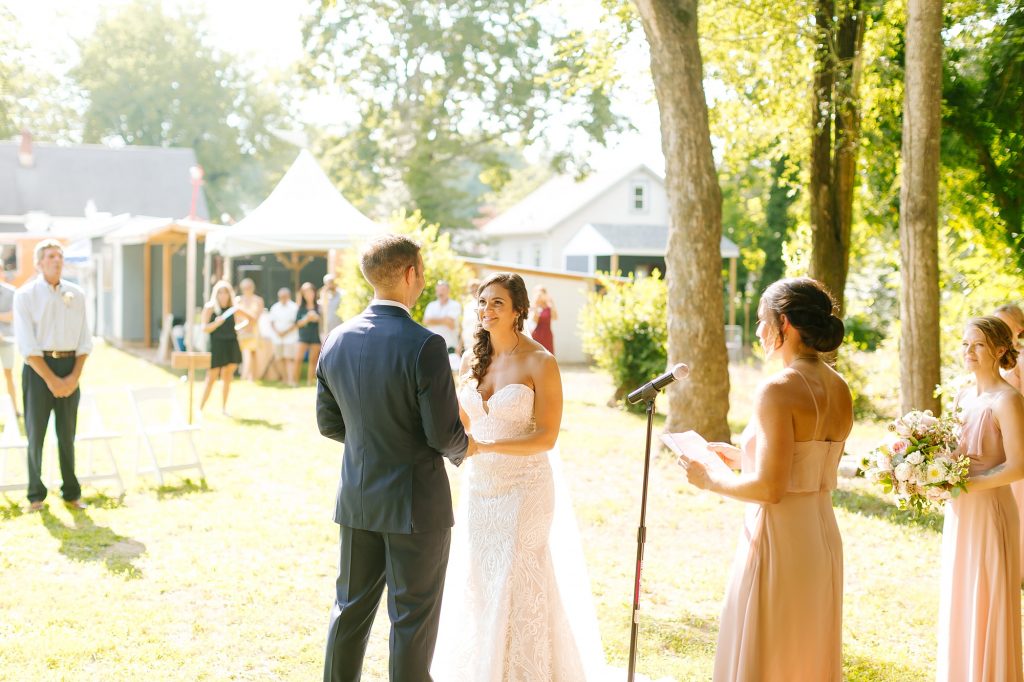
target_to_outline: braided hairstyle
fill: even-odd
[[[762,296],[759,313],[762,319],[767,322],[772,333],[771,348],[764,349],[769,353],[777,344],[776,339],[785,340],[781,328],[781,316],[784,315],[798,332],[803,343],[817,352],[828,353],[837,349],[842,343],[845,332],[843,321],[836,315],[837,307],[834,298],[824,285],[814,279],[803,277],[779,280],[768,287]]]
[[[487,277],[479,286],[476,291],[477,299],[489,287],[493,285],[501,286],[508,292],[512,307],[516,315],[515,328],[519,333],[523,331],[530,308],[529,297],[526,286],[521,276],[515,273],[499,272]],[[489,332],[484,329],[482,325],[478,325],[474,336],[473,357],[470,367],[470,374],[477,384],[481,383],[488,370],[492,360],[494,351]],[[478,307],[478,316],[482,311],[482,307]]]

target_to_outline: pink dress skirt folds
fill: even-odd
[[[843,583],[843,545],[832,507],[831,492],[836,488],[838,466],[846,443],[821,440],[796,442],[787,494],[776,504],[748,504],[745,521],[723,609],[713,678],[715,682],[841,682],[841,647]],[[754,464],[754,438],[747,437],[743,446],[742,469],[749,472]]]
[[[1007,486],[962,494],[947,504],[943,532],[937,665],[937,681],[942,682],[1021,682],[1024,678],[1022,671],[1019,516],[1011,488]],[[961,402],[964,422],[960,449],[970,456],[972,476],[1005,462],[1001,434],[993,418],[991,404],[994,394],[972,395]]]

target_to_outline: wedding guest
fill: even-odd
[[[462,307],[463,311],[461,329],[457,352],[460,357],[475,344],[475,335],[479,325],[479,316],[477,300],[477,292],[480,286],[480,280],[473,279],[466,287]]]
[[[323,285],[319,294],[319,304],[321,308],[321,336],[324,340],[331,331],[342,323],[339,311],[341,300],[341,293],[337,286],[336,277],[329,273],[323,277]]]
[[[685,464],[689,481],[694,485],[747,503],[745,524],[723,608],[714,668],[714,682],[757,680],[779,682],[795,680],[838,681],[842,679],[841,625],[843,594],[843,549],[830,495],[836,487],[838,465],[853,423],[852,395],[844,379],[822,360],[822,354],[834,352],[843,341],[844,327],[830,293],[819,282],[805,277],[778,281],[767,288],[759,305],[757,334],[768,356],[781,358],[784,368],[764,381],[756,391],[753,416],[741,439],[741,449],[719,442],[710,447],[740,474],[718,473],[696,461]]]
[[[1005,381],[998,370],[1014,368],[1019,357],[1009,327],[995,316],[970,319],[963,335],[962,351],[965,368],[974,375],[976,385],[963,389],[956,399],[963,425],[959,453],[970,457],[970,474],[966,491],[947,504],[943,532],[937,667],[938,682],[1024,681],[1022,670],[1019,513],[1009,484],[1024,477],[1024,398]]]
[[[542,345],[549,353],[554,354],[554,340],[551,323],[557,319],[557,311],[553,299],[544,286],[539,285],[534,288],[534,304],[531,310],[531,319],[533,323],[532,337]]]
[[[257,362],[257,354],[262,340],[259,330],[259,320],[265,309],[265,303],[262,297],[255,293],[255,284],[251,278],[244,278],[239,284],[240,294],[235,301],[236,307],[246,313],[250,321],[238,330],[238,341],[242,356],[241,375],[242,380],[255,380],[255,370]]]
[[[291,381],[292,385],[298,384],[299,376],[304,358],[308,351],[309,359],[306,383],[313,383],[316,366],[320,354],[321,344],[319,327],[320,317],[316,300],[316,290],[311,282],[304,282],[299,289],[299,303],[296,313],[294,325],[298,335],[296,346],[295,362]]]
[[[442,280],[437,283],[435,287],[436,298],[427,305],[424,315],[423,324],[428,330],[438,334],[444,338],[449,354],[455,353],[458,342],[460,323],[461,307],[459,303],[450,297],[450,287],[448,283]]]
[[[62,245],[54,239],[46,239],[35,245],[34,258],[39,274],[16,291],[13,303],[14,329],[20,352],[25,361],[22,376],[29,483],[28,488],[29,512],[37,512],[43,508],[47,490],[41,479],[43,443],[51,412],[53,412],[62,480],[62,498],[68,507],[78,510],[88,507],[81,499],[81,488],[75,472],[75,450],[74,443],[80,394],[79,382],[85,362],[92,349],[92,338],[87,324],[85,296],[81,288],[61,278],[64,263]]]
[[[230,284],[223,280],[217,282],[213,287],[210,300],[204,306],[202,313],[203,330],[210,338],[211,366],[206,375],[204,390],[200,405],[202,411],[218,378],[222,380],[222,414],[228,417],[227,402],[234,373],[242,359],[236,328],[236,319],[253,326],[256,322],[249,314],[234,304],[235,294]]]
[[[13,326],[13,305],[16,288],[6,282],[0,282],[0,364],[2,364],[7,390],[15,415],[19,417],[18,402],[13,377],[15,341]]]
[[[1020,353],[1024,348],[1024,311],[1015,304],[1008,304],[995,309],[994,316],[1000,319],[1010,328],[1015,346]],[[1019,392],[1024,392],[1024,366],[1019,362],[1015,368],[1007,370],[1002,370],[1003,377]]]
[[[278,301],[271,306],[268,315],[273,336],[273,361],[274,367],[280,380],[293,386],[293,367],[298,339],[298,333],[295,323],[298,310],[298,304],[291,300],[291,293],[288,288],[283,287],[278,290]]]

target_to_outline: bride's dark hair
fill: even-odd
[[[493,285],[502,286],[509,294],[513,310],[516,315],[514,326],[517,331],[523,331],[526,319],[529,314],[530,306],[529,297],[525,283],[519,274],[503,272],[494,274],[484,280],[477,289],[475,294],[478,299],[484,290]],[[471,377],[479,384],[483,379],[491,363],[494,349],[490,337],[490,333],[478,325],[475,335],[475,343],[473,347],[473,357],[470,367]]]

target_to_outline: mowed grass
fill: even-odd
[[[315,426],[314,390],[237,382],[232,390],[230,419],[219,415],[219,394],[214,394],[198,439],[208,479],[172,477],[164,488],[133,474],[138,444],[126,437],[116,449],[129,492],[118,500],[86,487],[90,510],[71,514],[51,491],[47,513],[22,514],[23,494],[0,497],[0,680],[313,680],[319,677],[337,561],[337,528],[331,520],[341,447],[320,437]],[[933,678],[941,518],[909,519],[861,481],[844,480],[834,497],[845,548],[844,666],[848,680],[923,680]],[[692,489],[668,455],[654,456],[650,485],[638,669],[649,677],[682,680],[710,680],[721,603],[743,517],[743,505]],[[626,668],[643,458],[644,418],[605,406],[612,387],[604,376],[584,369],[565,368],[566,407],[560,446],[584,541],[608,662]],[[183,401],[187,394],[177,376],[116,350],[99,346],[87,365],[83,385],[92,388],[176,384]],[[364,680],[386,680],[388,622],[382,608],[371,636]],[[732,424],[739,429],[749,416],[749,394],[761,373],[745,365],[734,369]],[[105,417],[112,428],[130,429],[128,398],[116,392],[99,396]],[[868,448],[883,432],[878,424],[860,424],[850,447]]]

